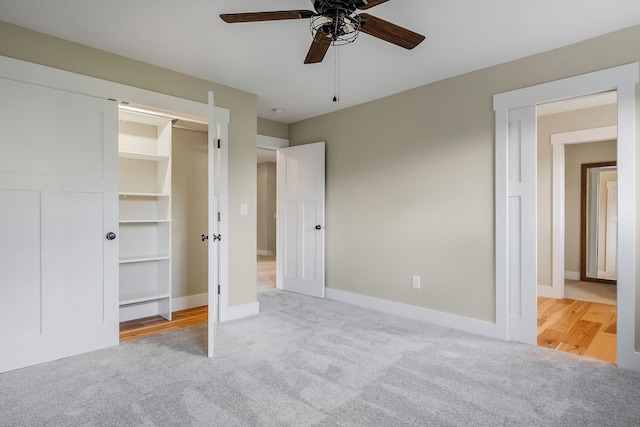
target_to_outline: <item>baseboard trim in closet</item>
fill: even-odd
[[[175,311],[183,310],[208,305],[208,293],[202,293],[200,294],[190,295],[182,297],[172,298],[172,310]]]

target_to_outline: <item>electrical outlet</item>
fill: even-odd
[[[413,275],[412,278],[412,285],[414,289],[420,289],[421,287],[421,277],[417,275]]]

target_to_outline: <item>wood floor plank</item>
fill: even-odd
[[[173,312],[172,315],[172,320],[168,321],[160,316],[153,316],[146,318],[122,322],[120,324],[120,342],[152,335],[177,329],[207,322],[208,318],[208,307],[204,306]]]
[[[551,298],[542,297],[538,297],[538,312],[539,316],[537,317],[543,317],[546,313],[552,306],[556,304],[556,300]]]
[[[600,333],[594,339],[588,349],[584,352],[584,356],[613,363],[616,363],[617,359],[617,345],[616,334]]]
[[[544,313],[538,312],[538,316],[545,320],[540,324],[539,324],[537,333],[539,334],[548,329],[558,329],[558,325],[561,319],[566,318],[567,314],[566,315],[567,311],[571,305],[570,304],[566,304],[566,300],[550,299],[553,303],[552,305],[548,307]]]
[[[552,349],[556,349],[560,342],[560,337],[561,333],[550,329],[548,329],[537,335],[537,342],[538,346],[546,347]]]
[[[593,303],[581,318],[585,320],[601,323],[610,323],[612,319],[616,317],[616,307],[612,305],[603,304],[599,303]]]
[[[582,301],[573,301],[573,303],[567,305],[567,309],[562,312],[562,315],[552,324],[548,328],[563,332],[570,331],[586,312],[589,307],[590,303]]]
[[[592,322],[584,320],[578,320],[572,328],[561,335],[560,340],[563,342],[585,350],[586,351],[600,329],[602,325],[601,323]],[[582,350],[581,354],[585,352]]]

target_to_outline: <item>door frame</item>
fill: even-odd
[[[208,124],[209,116],[209,103],[203,103],[95,78],[50,67],[40,65],[3,56],[0,56],[0,77],[8,79],[120,102],[126,102],[137,107],[146,108],[176,118]],[[221,151],[219,208],[221,213],[220,232],[223,236],[220,242],[220,256],[219,271],[220,283],[219,314],[221,321],[229,310],[228,301],[229,290],[228,273],[229,266],[228,211],[228,124],[230,120],[229,110],[215,106],[215,116],[220,126]]]
[[[636,157],[635,88],[639,78],[639,66],[637,62],[604,70],[494,95],[495,126],[495,184],[496,290],[496,337],[510,341],[509,288],[509,271],[524,265],[522,261],[509,260],[510,241],[509,182],[509,112],[517,108],[530,107],[533,115],[537,104],[613,90],[618,90],[618,143],[617,147],[619,195],[619,239],[618,244],[619,266],[618,289],[618,332],[617,336],[618,366],[640,372],[640,352],[636,352],[636,272],[635,268],[636,252]],[[519,249],[535,254],[536,238],[521,240]],[[523,226],[536,228],[535,214],[526,213],[515,219],[526,222]],[[524,303],[533,306],[534,319],[526,319],[526,327],[535,330],[536,324],[535,298]],[[526,197],[533,199],[535,209],[535,181],[537,173],[534,168],[533,179],[534,183],[525,189]],[[536,160],[534,156],[526,161],[528,167],[535,166]],[[523,261],[536,265],[537,261],[534,256]],[[535,122],[536,117],[528,117]],[[535,142],[536,138],[527,138]]]
[[[280,149],[289,147],[289,141],[290,140],[257,134],[256,149],[264,149],[271,150],[276,152]],[[278,222],[276,219],[276,289],[282,289],[282,281],[280,263],[280,250],[279,246],[280,238],[280,231],[281,227],[278,226]],[[278,197],[276,193],[276,218],[279,218],[278,205],[277,201]],[[278,173],[276,173],[276,188],[278,188]],[[278,155],[276,158],[276,171],[278,167]]]
[[[564,298],[565,265],[565,150],[567,145],[605,141],[617,139],[618,129],[617,125],[551,134],[552,156],[552,270],[551,275],[552,281],[551,286],[537,285],[538,295],[558,299]]]

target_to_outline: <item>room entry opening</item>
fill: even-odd
[[[616,359],[616,337],[617,303],[615,286],[585,282],[583,278],[585,266],[584,250],[586,233],[585,212],[591,219],[598,210],[594,202],[590,213],[585,211],[591,199],[585,187],[585,164],[596,165],[615,164],[617,128],[617,95],[615,90],[563,100],[537,106],[536,134],[537,152],[536,180],[537,184],[537,260],[537,345],[615,363]],[[592,234],[592,245],[599,236]],[[597,197],[596,188],[591,194]]]
[[[636,250],[636,164],[635,87],[638,82],[639,70],[638,62],[600,71],[494,95],[494,109],[496,113],[496,223],[496,335],[503,339],[536,344],[537,249],[536,222],[536,105],[552,101],[616,90],[618,95],[617,107],[618,227],[618,250],[617,365],[628,369],[640,370],[640,354],[637,350],[636,337],[636,272],[635,268]]]

